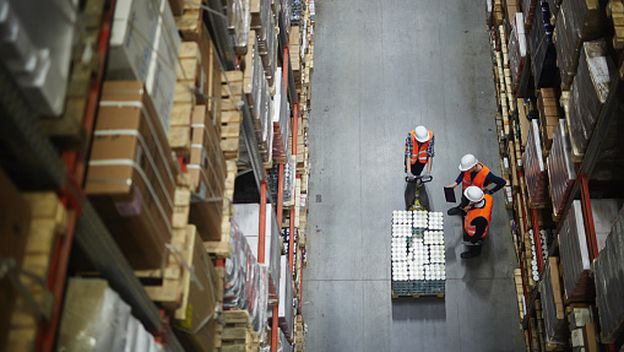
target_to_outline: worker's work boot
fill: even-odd
[[[481,246],[480,244],[474,245],[476,244],[469,244],[471,245],[466,245],[467,249],[465,252],[461,253],[461,258],[463,259],[467,259],[476,257],[480,255],[481,251]]]
[[[458,206],[456,207],[455,207],[448,209],[447,213],[449,216],[453,216],[458,215],[464,216],[466,213],[463,209]]]

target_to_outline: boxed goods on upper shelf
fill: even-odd
[[[574,78],[570,91],[569,112],[567,119],[574,161],[580,161],[583,155],[588,142],[592,135],[593,130],[602,108],[609,94],[611,80],[613,76],[613,63],[606,55],[606,44],[604,40],[600,40],[583,43],[576,76]]]
[[[549,257],[544,269],[544,274],[542,280],[539,284],[539,290],[542,308],[542,314],[544,321],[544,328],[545,332],[544,337],[546,346],[564,348],[568,345],[568,339],[569,331],[566,325],[565,314],[561,289],[557,257]]]
[[[604,246],[593,266],[596,295],[596,304],[598,309],[601,332],[601,339],[605,342],[614,342],[623,329],[624,313],[624,302],[622,299],[622,292],[624,292],[624,272],[622,268],[624,264],[624,213],[621,209]]]
[[[565,298],[568,302],[586,299],[588,294],[589,274],[591,263],[582,209],[580,200],[575,200],[563,220],[559,239]],[[607,236],[617,215],[619,208],[618,201],[609,199],[592,199],[592,211],[595,230],[599,248],[603,247]]]
[[[556,46],[558,65],[561,79],[562,87],[566,88],[570,86],[575,75],[580,52],[582,48],[583,41],[597,39],[602,32],[604,23],[607,23],[603,19],[604,14],[601,8],[599,0],[571,0],[562,2],[560,10],[555,26],[554,35],[556,39]]]
[[[141,81],[115,81],[105,82],[99,106],[99,114],[95,129],[85,188],[85,192],[92,201],[99,214],[132,266],[136,269],[158,268],[162,265],[165,255],[165,243],[170,239],[172,228],[173,200],[177,171],[162,125],[158,121],[154,107]]]
[[[225,187],[226,167],[223,154],[220,147],[220,139],[212,120],[204,105],[198,106],[193,110],[191,129],[191,146],[190,159],[187,168],[191,177],[191,190],[193,194],[191,201],[190,222],[196,225],[204,240],[219,241],[222,235],[221,228],[223,213],[223,198]]]
[[[547,166],[548,170],[550,195],[553,207],[553,214],[556,218],[560,216],[571,188],[576,178],[575,168],[570,156],[571,150],[568,137],[566,120],[560,119],[556,128],[550,152],[547,158]]]
[[[547,176],[543,158],[538,121],[533,118],[531,125],[523,157],[523,164],[525,171],[529,206],[534,207],[540,207],[548,203],[547,182]]]

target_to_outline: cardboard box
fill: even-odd
[[[106,79],[125,80],[146,80],[153,49],[155,36],[158,23],[161,0],[126,0],[116,4],[110,40],[110,46],[107,67]]]
[[[208,113],[205,106],[196,106],[193,114],[192,129],[192,136],[190,162],[187,167],[191,176],[191,183],[194,196],[191,205],[190,221],[197,226],[199,232],[204,240],[220,241],[221,237],[221,229],[226,169],[224,158],[220,146],[220,139]]]
[[[22,197],[6,174],[0,168],[0,192],[2,199],[0,206],[0,251],[0,258],[13,258],[17,267],[21,267],[25,252],[28,237],[30,229],[31,210],[29,205]],[[16,293],[14,288],[7,277],[0,278],[0,307],[0,350],[4,350],[9,329],[10,318],[13,312],[16,299]]]
[[[107,227],[120,246],[133,268],[138,269],[159,268],[164,262],[166,252],[165,244],[171,237],[173,206],[176,174],[169,146],[150,99],[140,81],[119,81],[117,82],[105,82],[101,99],[89,166],[85,191],[94,204]]]
[[[216,309],[220,304],[217,289],[223,286],[217,281],[222,279],[217,273],[210,258],[204,248],[202,240],[192,224],[188,232],[190,245],[189,250],[192,254],[191,268],[195,277],[193,277],[187,272],[183,281],[183,302],[181,307],[175,311],[175,324],[176,328],[187,344],[192,346],[191,350],[200,351],[213,351],[214,346],[214,330],[217,320]]]

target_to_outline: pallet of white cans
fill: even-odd
[[[392,298],[407,297],[413,298],[430,296],[444,298],[446,273],[445,258],[444,224],[443,213],[439,212],[393,210],[391,233],[391,276]]]

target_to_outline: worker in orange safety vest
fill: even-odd
[[[405,141],[405,172],[416,177],[421,174],[426,165],[428,172],[431,172],[434,154],[434,137],[432,132],[423,126],[421,125],[410,131]]]
[[[467,249],[465,252],[461,253],[461,258],[466,259],[475,257],[480,255],[483,241],[487,236],[490,228],[493,205],[493,197],[483,192],[482,188],[475,186],[468,186],[463,193],[470,203],[468,210],[464,218],[464,232],[463,239]]]
[[[455,182],[447,186],[449,188],[454,188],[460,184],[462,185],[462,193],[470,186],[476,186],[480,188],[486,193],[491,195],[503,188],[506,184],[505,180],[491,172],[489,168],[478,160],[473,154],[466,154],[461,158],[459,167],[460,173]],[[447,215],[464,215],[468,204],[469,204],[469,200],[462,194],[461,201],[459,205],[448,210]],[[495,187],[488,187],[493,184]]]

